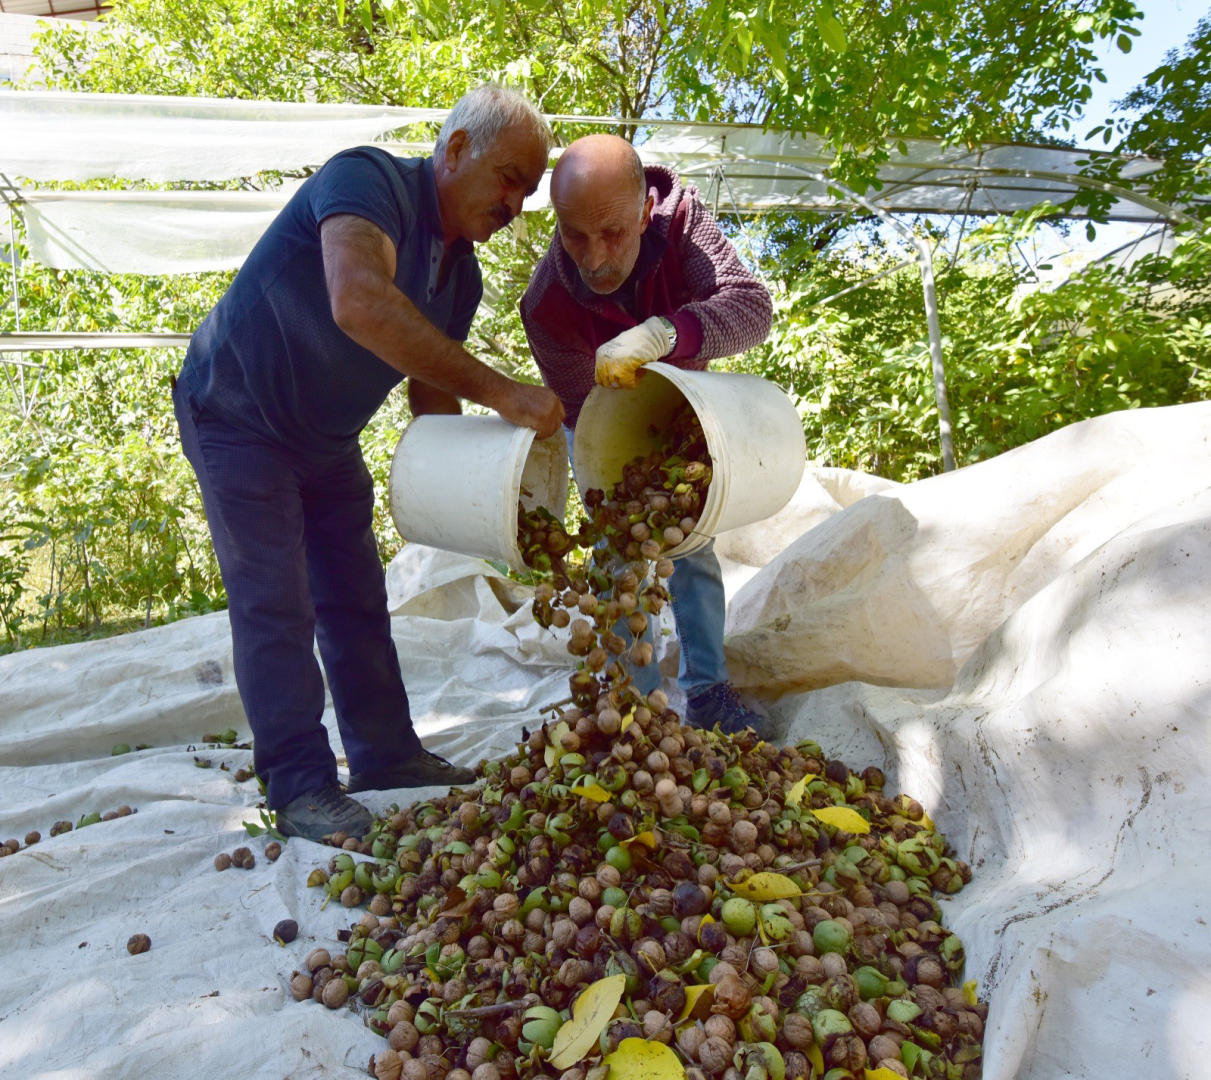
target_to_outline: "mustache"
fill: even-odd
[[[495,220],[499,222],[502,227],[507,226],[512,221],[514,216],[510,207],[502,202],[493,206],[488,209],[487,214]]]
[[[589,270],[582,268],[578,268],[581,276],[588,283],[596,282],[610,279],[620,274],[620,268],[615,266],[602,266],[595,270]]]

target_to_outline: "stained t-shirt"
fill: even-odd
[[[431,158],[398,159],[377,148],[363,147],[338,153],[304,182],[262,236],[225,294],[193,335],[180,377],[201,406],[236,426],[307,451],[344,451],[404,376],[343,332],[333,318],[324,273],[319,225],[333,214],[354,214],[375,223],[398,247],[395,284],[434,326],[455,340],[464,341],[483,292],[479,266],[470,243],[461,239],[452,244],[444,281],[438,279],[444,246]]]

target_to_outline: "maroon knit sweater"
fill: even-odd
[[[576,287],[580,274],[556,233],[537,267],[519,307],[531,349],[546,384],[557,394],[566,409],[565,424],[573,428],[586,397],[595,385],[595,351],[601,344],[654,315],[672,319],[678,334],[677,348],[664,360],[691,371],[704,369],[710,359],[738,354],[759,345],[769,334],[773,308],[767,289],[743,264],[692,186],[684,188],[675,172],[663,166],[648,166],[644,172],[655,202],[649,228],[670,241],[659,262],[638,284],[634,316],[616,302],[604,297],[585,298]]]

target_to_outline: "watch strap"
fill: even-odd
[[[675,350],[678,337],[676,326],[670,319],[658,315],[658,319],[665,329],[669,343],[667,355],[671,354]]]

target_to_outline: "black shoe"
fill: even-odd
[[[467,786],[477,779],[473,770],[457,766],[422,748],[419,753],[407,761],[387,770],[363,773],[351,773],[348,786],[348,792],[434,786]]]
[[[753,730],[760,740],[768,737],[768,720],[743,705],[731,683],[718,683],[705,690],[688,698],[685,720],[690,726],[709,730],[717,725],[724,734],[737,735],[747,729]]]
[[[334,783],[318,790],[298,797],[275,812],[276,827],[286,836],[295,836],[319,842],[325,837],[341,831],[359,839],[368,832],[372,823],[372,815],[361,804],[350,798]]]

